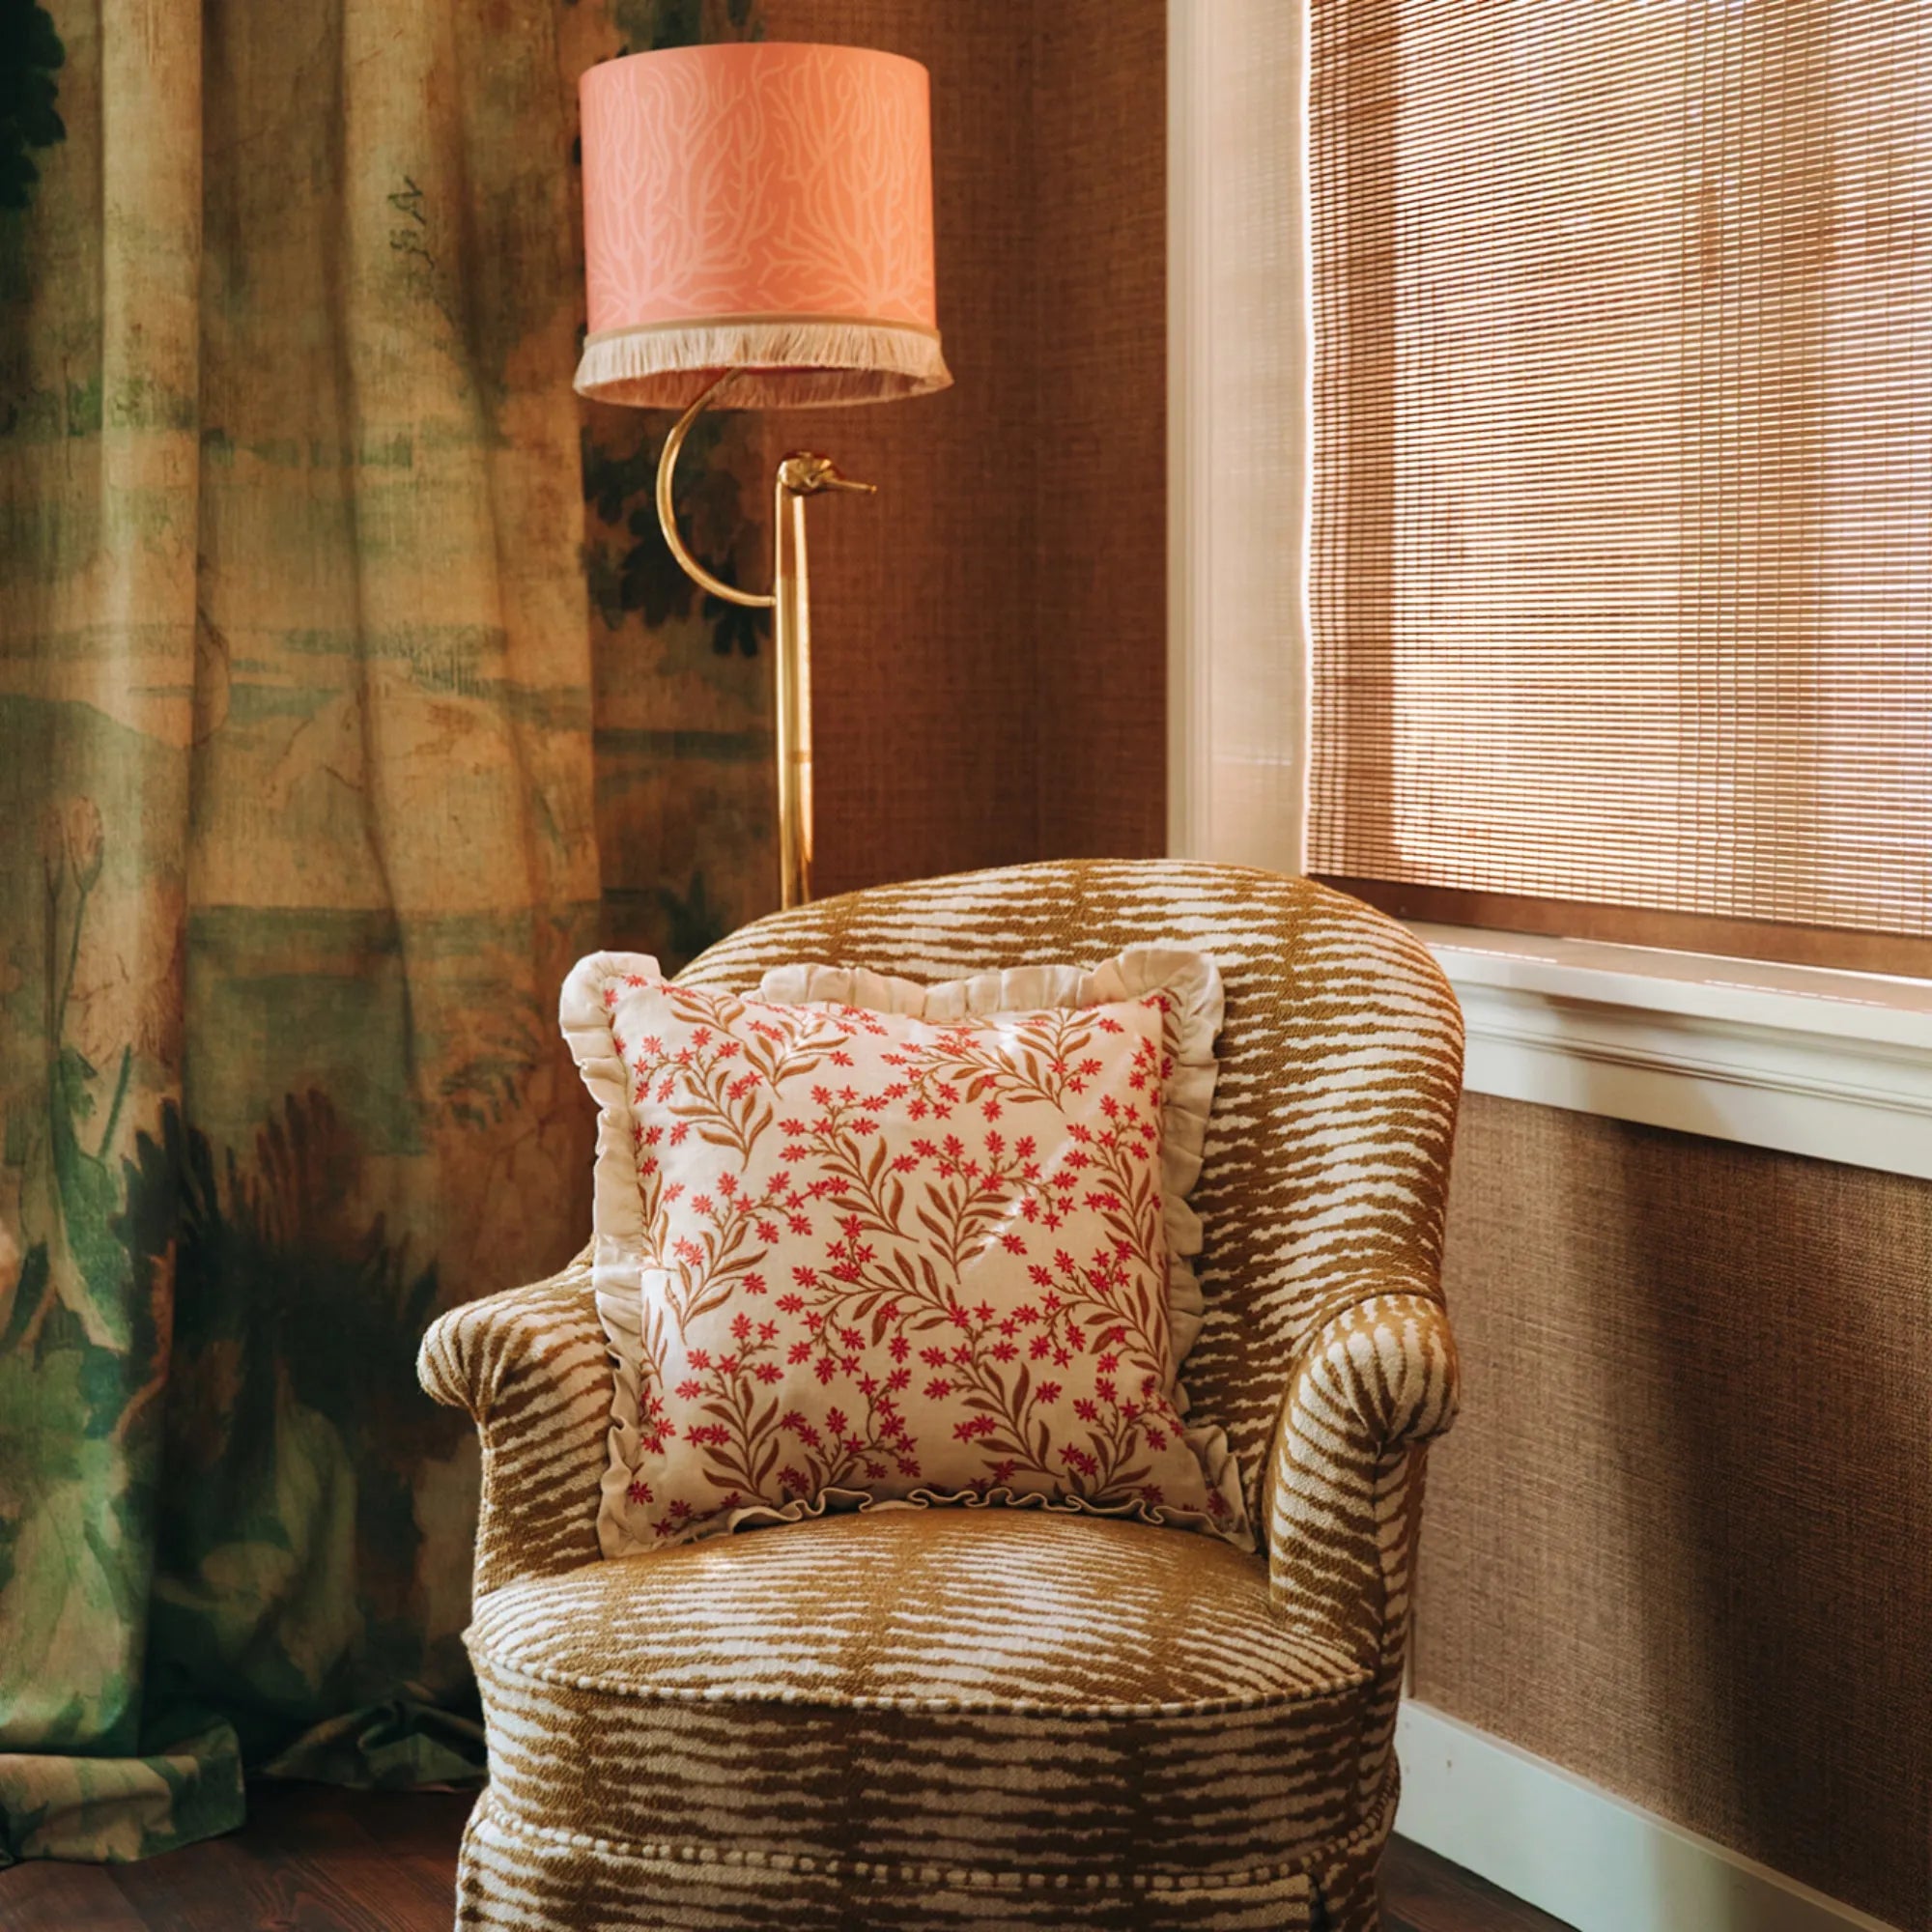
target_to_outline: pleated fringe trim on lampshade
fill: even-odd
[[[623,405],[681,409],[689,406],[723,370],[743,371],[719,393],[718,407],[741,409],[781,408],[875,402],[923,394],[951,384],[937,332],[900,323],[775,316],[722,318],[604,331],[587,338],[573,386],[582,395]]]

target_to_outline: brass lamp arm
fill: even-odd
[[[663,534],[674,558],[687,575],[709,594],[743,608],[773,609],[777,603],[777,592],[755,593],[728,584],[705,568],[686,546],[677,527],[672,488],[676,465],[690,429],[717,392],[738,371],[727,370],[705,388],[679,418],[665,440],[656,478],[656,505]]]

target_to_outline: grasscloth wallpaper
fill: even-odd
[[[941,7],[924,0],[765,0],[768,35],[879,46],[922,60],[931,70],[939,315],[954,387],[900,406],[768,417],[772,447],[822,447],[881,495],[814,506],[811,534],[820,892],[1046,856],[1144,856],[1164,849],[1165,620],[1164,9],[1153,0]]]
[[[1463,1362],[1464,1401],[1459,1427],[1433,1457],[1418,1596],[1413,1690],[1427,1701],[1902,1928],[1932,1923],[1932,1186],[1924,1182],[1474,1094],[1463,1103],[1444,1278]]]

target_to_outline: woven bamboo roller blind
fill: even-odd
[[[1548,930],[1582,930],[1923,970],[1932,934],[1932,5],[1908,0],[1314,0],[1312,55],[1317,385],[1311,867],[1409,909]]]

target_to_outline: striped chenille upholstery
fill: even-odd
[[[603,1563],[595,1529],[612,1385],[583,1261],[547,1282],[452,1311],[425,1338],[424,1386],[476,1417],[485,1451],[471,1645],[489,1722],[493,1779],[464,1841],[458,1924],[508,1928],[1188,1927],[1190,1932],[1377,1925],[1375,1866],[1395,1807],[1394,1733],[1426,1444],[1454,1415],[1456,1359],[1438,1291],[1438,1253],[1462,1046],[1455,1001],[1423,949],[1392,921],[1306,881],[1182,862],[1049,864],[867,891],[756,922],[695,962],[685,980],[747,992],[774,963],[824,959],[931,980],[1037,961],[1093,962],[1135,944],[1181,943],[1212,953],[1227,984],[1221,1066],[1201,1182],[1207,1321],[1185,1369],[1197,1411],[1229,1430],[1267,1549],[1249,1557],[1208,1536],[1120,1521],[988,1509],[837,1516]]]

